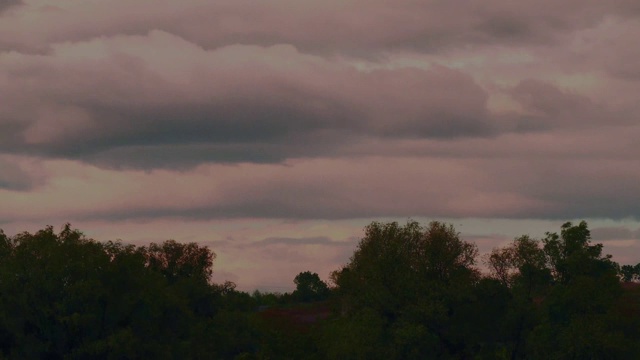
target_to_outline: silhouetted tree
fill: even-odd
[[[628,282],[640,280],[640,263],[634,266],[630,265],[625,265],[621,266],[620,271],[620,275],[623,281]]]
[[[179,243],[174,240],[168,240],[160,244],[153,243],[149,245],[146,254],[149,268],[160,272],[170,281],[189,278],[207,282],[210,280],[212,273],[212,265],[216,255],[211,251],[205,247],[201,247],[195,243],[189,243],[187,244]]]
[[[294,283],[296,284],[296,289],[292,295],[294,299],[304,302],[317,301],[326,299],[329,294],[329,289],[326,283],[323,282],[319,277],[317,273],[312,273],[308,271],[299,273],[294,279]]]
[[[547,233],[542,243],[548,266],[553,276],[553,284],[542,302],[542,318],[529,337],[528,352],[540,358],[620,358],[623,353],[624,334],[616,331],[616,322],[611,311],[622,291],[617,274],[617,264],[611,261],[611,255],[602,256],[602,244],[590,245],[590,233],[586,222],[582,221],[577,226],[569,222],[562,225],[561,233]]]

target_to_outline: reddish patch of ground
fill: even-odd
[[[628,318],[636,318],[640,317],[640,283],[630,282],[625,282],[620,285],[625,289],[625,290],[622,296],[619,300],[618,304],[617,309],[622,315]]]
[[[640,287],[640,283],[636,282],[624,282],[620,284],[622,285],[622,287],[626,290],[630,290],[639,289]]]
[[[259,313],[260,317],[276,326],[294,330],[307,330],[314,324],[319,321],[326,319],[331,315],[331,311],[327,303],[316,303],[314,304],[303,304],[295,306],[283,308],[277,307],[264,310]]]

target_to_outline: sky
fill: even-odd
[[[235,281],[241,290],[290,291],[294,276],[302,271],[316,272],[323,278],[347,262],[370,221],[438,220],[452,223],[464,239],[476,243],[483,254],[525,233],[539,239],[566,221],[587,220],[593,236],[620,264],[640,263],[640,15],[638,0],[397,0],[392,2],[379,0],[181,0],[0,0],[0,227],[9,235],[68,223],[98,241],[117,240],[141,245],[171,239],[208,245],[216,254],[214,281]]]

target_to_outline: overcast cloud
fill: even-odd
[[[364,223],[374,219],[453,219],[464,226],[471,219],[554,224],[583,217],[595,225],[594,238],[627,261],[640,252],[637,229],[640,215],[640,43],[640,4],[637,0],[413,1],[344,0],[338,1],[212,1],[116,0],[92,1],[0,0],[0,228],[21,231],[69,221],[92,235],[140,242],[156,235],[219,245],[220,273],[248,284],[282,283],[286,272],[311,261],[315,250],[320,272],[346,261]],[[489,250],[513,236],[489,225],[462,231]],[[270,226],[241,239],[237,231],[213,231],[194,224],[244,223],[248,229],[261,220],[280,224],[276,233]],[[247,270],[259,261],[259,249],[275,249],[273,260],[300,257],[260,276]],[[174,232],[165,224],[182,221],[198,229],[188,236],[186,228]],[[341,221],[352,221],[339,235],[334,230]],[[126,229],[129,222],[140,224],[135,233]]]

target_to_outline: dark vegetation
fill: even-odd
[[[548,233],[541,241],[523,236],[479,259],[476,246],[461,239],[452,226],[434,222],[425,227],[411,221],[404,225],[374,222],[368,226],[349,263],[331,274],[331,289],[315,273],[303,272],[295,276],[296,291],[285,294],[239,292],[233,283],[215,284],[210,281],[215,254],[205,247],[171,241],[143,246],[93,241],[68,225],[57,234],[51,226],[32,234],[26,232],[10,237],[0,232],[0,358],[17,359],[640,359],[640,266],[618,265],[602,253],[602,244],[591,244],[587,223],[562,225],[560,233]],[[480,273],[477,261],[484,261],[490,273]]]

